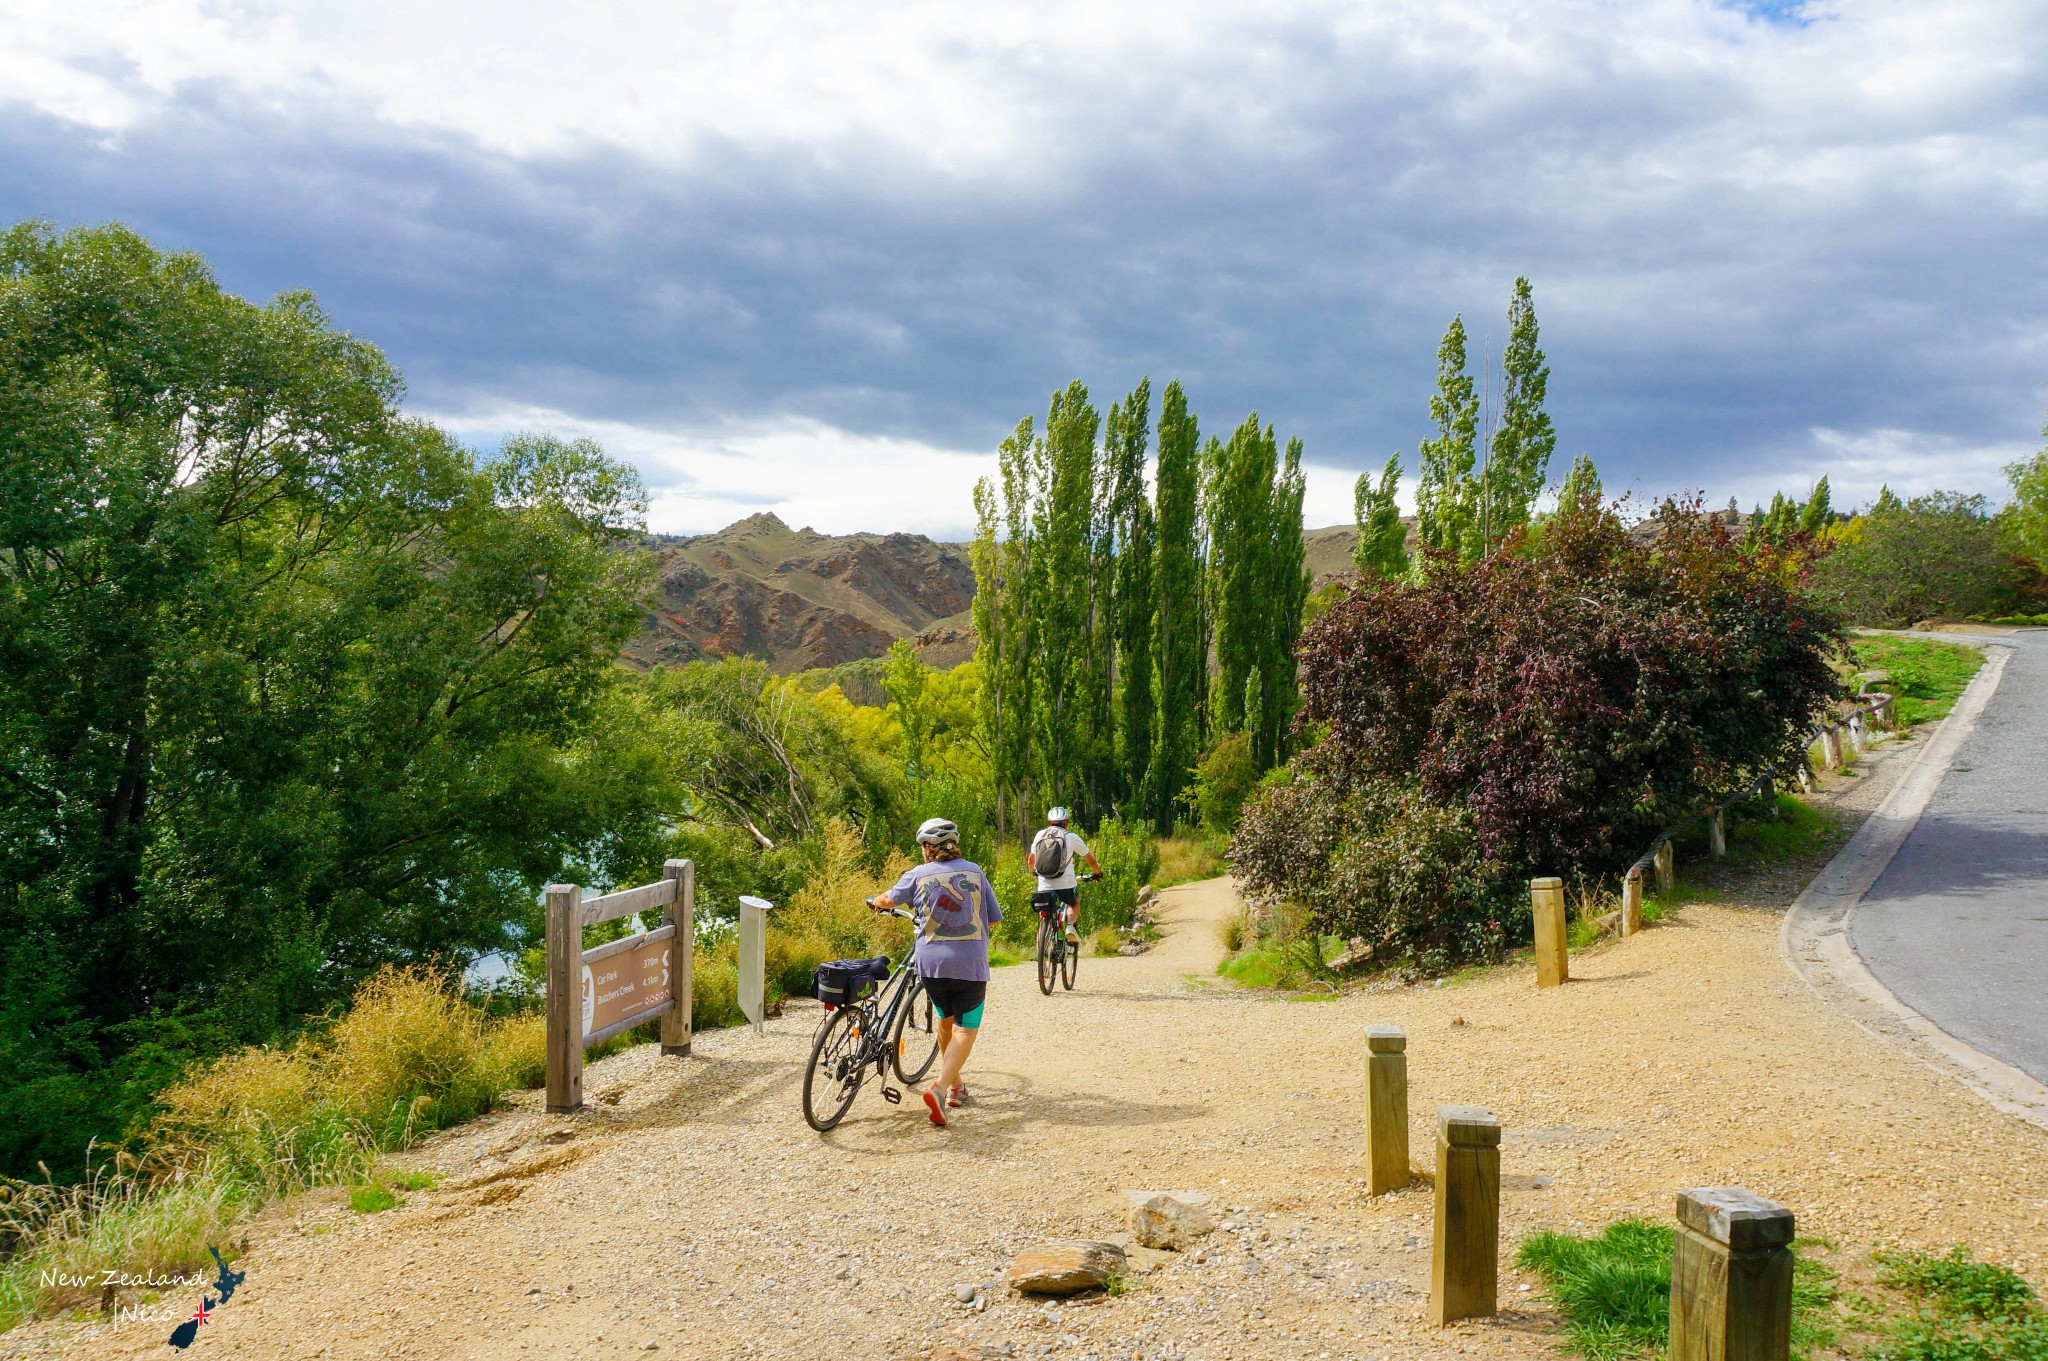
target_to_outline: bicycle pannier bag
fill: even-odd
[[[1038,877],[1050,879],[1060,877],[1065,871],[1068,859],[1068,842],[1066,833],[1049,828],[1047,833],[1041,833],[1033,847],[1033,870]]]
[[[887,978],[890,964],[888,956],[870,959],[852,959],[832,961],[817,966],[814,975],[813,995],[821,1002],[832,1007],[844,1006],[869,994],[877,983]]]

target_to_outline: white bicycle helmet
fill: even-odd
[[[921,825],[916,834],[916,839],[920,844],[939,845],[959,842],[959,832],[957,826],[950,820],[935,817],[927,820]]]
[[[1048,823],[1064,825],[1070,820],[1070,812],[1065,806],[1053,806],[1048,812],[1046,816]]]

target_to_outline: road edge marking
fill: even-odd
[[[2048,1088],[2030,1075],[1967,1044],[1903,1002],[1873,974],[1852,946],[1849,927],[1855,910],[1910,835],[1999,684],[2013,647],[1986,643],[1985,662],[1909,770],[1842,849],[1793,901],[1780,924],[1779,949],[1785,964],[1814,994],[1872,1035],[1905,1048],[1907,1052],[1952,1077],[2001,1110],[2048,1130]],[[1859,1016],[1841,1005],[1840,989],[1865,1002],[1874,1014]]]

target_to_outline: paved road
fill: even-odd
[[[1954,1036],[2048,1084],[2048,632],[2020,632],[1996,640],[2014,648],[2000,684],[1912,832],[1852,917],[1851,939],[1870,970],[1902,1001]]]

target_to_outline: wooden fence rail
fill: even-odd
[[[1780,777],[1794,772],[1804,788],[1813,786],[1809,753],[1815,743],[1821,744],[1824,763],[1831,769],[1842,765],[1841,736],[1847,732],[1853,750],[1864,749],[1866,719],[1888,729],[1896,727],[1894,695],[1869,692],[1858,697],[1868,702],[1848,713],[1823,721],[1808,737],[1798,758],[1767,772],[1741,790],[1676,821],[1659,833],[1642,855],[1623,873],[1619,935],[1632,935],[1641,929],[1646,875],[1654,874],[1659,894],[1669,894],[1675,882],[1673,838],[1697,820],[1707,822],[1710,852],[1716,859],[1726,855],[1726,811],[1756,797],[1774,798]]]

